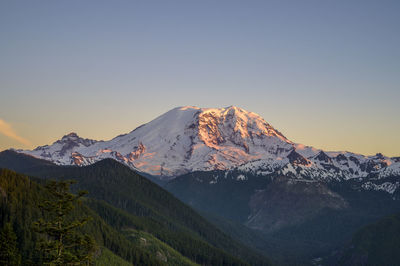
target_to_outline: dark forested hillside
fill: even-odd
[[[78,181],[74,188],[76,190],[84,189],[89,191],[89,197],[98,200],[95,202],[91,201],[90,205],[105,221],[122,231],[127,228],[146,231],[179,252],[184,256],[197,263],[217,265],[225,264],[229,265],[240,264],[245,262],[258,265],[269,264],[268,260],[239,243],[233,240],[187,206],[163,189],[119,163],[115,161],[108,159],[86,167],[76,167],[58,166],[50,164],[43,164],[43,160],[37,160],[37,164],[34,163],[35,158],[8,151],[0,154],[0,167],[12,166],[14,170],[20,170],[27,174],[46,178],[73,179]],[[26,157],[33,162],[28,169],[24,164]],[[237,255],[241,260],[235,258]]]
[[[20,173],[24,173],[31,172],[39,173],[42,167],[50,167],[55,165],[48,161],[42,159],[38,159],[32,156],[26,155],[22,155],[22,156],[14,151],[10,150],[7,150],[0,152],[0,168],[6,168],[14,170]]]
[[[287,264],[300,263],[309,264],[313,258],[323,257],[340,248],[347,243],[358,229],[367,224],[375,221],[383,216],[400,211],[400,205],[396,195],[380,191],[357,189],[357,181],[337,182],[292,182],[277,175],[265,176],[260,176],[245,174],[245,179],[236,179],[243,173],[232,171],[211,171],[207,172],[195,172],[180,176],[167,183],[165,188],[198,211],[205,214],[212,221],[228,234],[260,251],[267,255],[272,254],[274,259]]]
[[[351,242],[343,252],[338,264],[343,265],[397,265],[400,261],[400,213],[385,217],[376,222],[366,226],[356,232],[352,238]]]
[[[0,228],[3,228],[6,223],[10,223],[17,238],[17,243],[18,250],[22,258],[22,265],[36,265],[41,264],[41,258],[37,248],[38,235],[32,231],[33,222],[40,218],[42,215],[38,206],[40,202],[48,197],[47,192],[43,186],[31,180],[26,176],[14,172],[6,169],[0,169]],[[163,263],[156,260],[154,256],[144,249],[128,240],[124,235],[113,228],[105,222],[93,211],[84,205],[78,205],[72,214],[75,216],[86,216],[91,217],[91,221],[80,230],[91,235],[99,246],[111,250],[114,254],[123,258],[131,263],[138,264],[142,263],[154,265],[160,265]]]
[[[276,176],[272,178],[247,175],[245,181],[234,178],[238,173],[218,171],[191,173],[177,178],[167,184],[166,188],[207,217],[207,220],[159,186],[116,161],[107,159],[86,167],[59,166],[25,155],[9,151],[0,153],[0,167],[9,167],[27,174],[45,179],[49,178],[74,179],[79,182],[72,188],[76,191],[82,189],[89,191],[89,199],[84,202],[103,221],[131,242],[139,243],[142,235],[150,235],[154,241],[149,241],[165,252],[171,248],[190,261],[202,264],[238,264],[247,263],[257,265],[270,263],[260,253],[271,258],[276,262],[290,265],[294,263],[306,265],[316,258],[323,259],[318,263],[330,263],[329,253],[341,251],[357,230],[381,217],[400,211],[396,195],[380,191],[354,189],[351,180],[347,182],[313,183],[294,183]],[[252,224],[246,219],[264,216],[269,219],[252,219]],[[120,256],[126,260],[127,256],[121,251]],[[218,183],[210,182],[218,176]],[[168,261],[178,259],[177,255]]]

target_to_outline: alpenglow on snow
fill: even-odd
[[[378,154],[374,156],[366,156],[349,152],[328,152],[292,142],[258,115],[233,106],[225,108],[201,108],[190,106],[176,108],[139,127],[127,134],[120,135],[108,141],[98,141],[80,138],[76,133],[70,133],[51,145],[41,146],[33,150],[18,150],[18,151],[62,165],[77,165],[81,166],[91,164],[105,158],[112,158],[125,164],[133,169],[163,178],[170,178],[193,171],[226,170],[236,169],[240,171],[260,175],[267,175],[273,173],[277,173],[299,179],[346,180],[354,178],[362,178],[373,177],[379,179],[391,176],[400,175],[400,158],[391,158]]]

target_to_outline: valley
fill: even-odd
[[[388,157],[381,154],[366,156],[349,152],[332,152],[320,150],[290,141],[258,115],[233,106],[217,109],[187,106],[174,109],[127,134],[120,135],[109,141],[98,141],[80,138],[76,133],[69,134],[52,144],[39,147],[33,150],[8,150],[0,153],[0,167],[43,179],[55,178],[61,180],[73,178],[79,182],[74,189],[87,189],[92,200],[87,203],[107,224],[115,225],[115,219],[120,220],[116,228],[122,234],[129,232],[144,232],[154,237],[153,243],[162,243],[168,247],[153,251],[173,249],[191,262],[216,265],[210,259],[224,257],[213,248],[236,255],[239,260],[235,262],[233,257],[226,257],[234,264],[246,263],[257,265],[272,263],[286,265],[298,264],[309,265],[317,260],[319,264],[334,265],[343,259],[340,254],[349,258],[346,248],[357,230],[386,216],[400,212],[400,160],[396,157]],[[194,255],[185,241],[195,243],[204,253]]]

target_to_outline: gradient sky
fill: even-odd
[[[12,147],[28,148],[51,143],[72,130],[83,137],[107,140],[132,130],[136,127],[177,106],[222,107],[235,105],[258,114],[293,141],[329,150],[346,150],[370,155],[379,152],[391,156],[400,156],[400,1],[375,0],[253,1],[196,1],[192,0],[172,1],[16,1],[0,1],[0,150]]]

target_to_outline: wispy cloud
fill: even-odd
[[[30,141],[18,135],[17,134],[14,130],[10,124],[5,121],[1,119],[0,120],[0,134],[2,134],[8,137],[17,141],[22,144],[29,146],[31,144]]]

